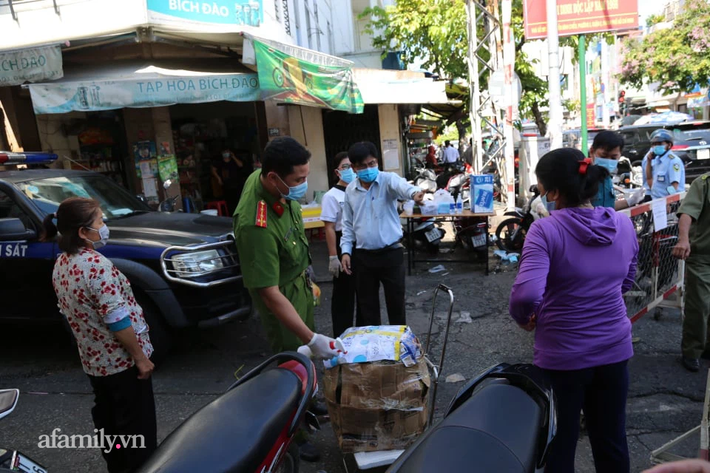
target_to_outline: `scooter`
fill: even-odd
[[[193,414],[171,433],[138,471],[139,473],[217,472],[297,473],[299,464],[299,457],[296,445],[292,442],[304,419],[314,428],[318,427],[316,417],[307,411],[317,391],[317,382],[315,366],[306,356],[293,352],[285,352],[273,356],[235,382],[225,393]],[[277,367],[267,369],[277,362]]]
[[[0,448],[0,473],[20,472],[43,473],[47,473],[47,469],[25,455],[18,451]],[[6,389],[0,391],[0,420],[8,415],[16,408],[19,398],[19,389]]]
[[[496,229],[496,243],[500,250],[509,252],[518,253],[522,250],[527,232],[534,221],[541,217],[534,209],[533,204],[539,195],[538,187],[534,185],[529,190],[534,194],[523,208],[517,208],[513,211],[507,211],[504,215],[510,217],[502,221]]]
[[[421,168],[417,176],[413,179],[412,184],[418,187],[426,193],[434,193],[437,189],[437,177],[435,171],[431,169],[425,168]]]
[[[556,433],[556,414],[554,393],[539,369],[529,364],[500,364],[489,369],[463,386],[451,402],[443,419],[427,431],[390,466],[387,473],[472,472],[509,472],[532,473],[543,471]]]

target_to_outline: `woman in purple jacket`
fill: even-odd
[[[633,225],[629,218],[609,208],[594,208],[590,203],[609,172],[593,164],[577,149],[565,148],[551,151],[540,159],[536,169],[539,190],[551,213],[550,217],[536,221],[528,232],[522,254],[520,269],[511,293],[510,312],[515,321],[528,331],[535,330],[534,364],[547,371],[557,398],[558,432],[545,473],[574,472],[575,451],[578,438],[580,411],[584,411],[597,472],[629,472],[629,458],[625,427],[625,411],[628,387],[627,361],[632,357],[631,327],[622,294],[631,288],[635,276],[638,245]]]

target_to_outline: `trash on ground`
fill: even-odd
[[[445,273],[444,273],[440,276],[443,276],[441,277],[449,275],[451,273],[447,272]]]
[[[460,314],[459,318],[454,321],[454,323],[472,323],[473,321],[471,317],[469,312],[464,312],[463,310]]]
[[[426,290],[423,290],[418,292],[417,291],[416,296],[419,296],[427,292]]]
[[[454,383],[461,382],[465,381],[465,380],[464,376],[459,373],[457,373],[447,376],[445,381],[448,383]]]
[[[494,255],[498,256],[501,260],[502,262],[507,263],[516,263],[518,262],[519,254],[517,253],[507,253],[506,251],[500,250],[495,250]]]
[[[442,265],[438,265],[428,270],[429,273],[436,273],[441,272],[446,270],[446,268]]]

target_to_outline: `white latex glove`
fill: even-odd
[[[641,188],[637,190],[632,194],[626,198],[627,204],[628,202],[629,207],[632,207],[636,205],[642,200],[643,200],[645,196],[645,192],[646,192],[644,188]]]
[[[337,256],[330,256],[329,259],[329,272],[333,277],[337,278],[342,270],[341,265],[341,264]]]
[[[298,348],[298,352],[311,358],[322,359],[330,359],[337,356],[342,352],[341,348],[343,344],[340,344],[334,339],[328,337],[321,334],[315,333],[313,337],[309,343]]]

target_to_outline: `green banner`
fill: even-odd
[[[280,102],[327,108],[354,113],[363,113],[364,105],[359,89],[353,79],[352,69],[336,58],[311,52],[298,48],[289,47],[287,52],[259,41],[254,41],[254,45],[262,100],[270,99]]]

